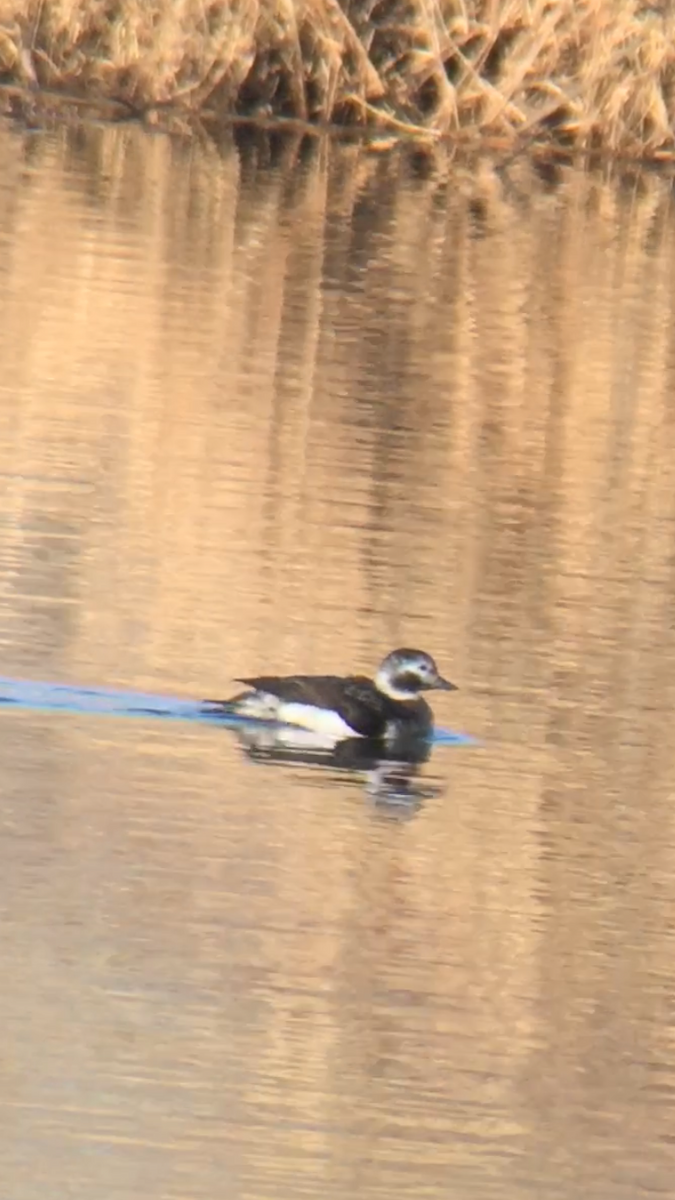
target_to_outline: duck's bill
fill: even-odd
[[[439,690],[452,691],[458,690],[458,686],[442,677],[438,676],[434,685],[435,688]]]

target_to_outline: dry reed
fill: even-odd
[[[169,108],[221,121],[237,117],[289,117],[308,122],[374,126],[429,139],[468,140],[480,137],[512,144],[524,140],[652,158],[675,156],[675,15],[668,1],[618,0],[209,0],[31,0],[0,0],[0,79],[9,95],[23,88],[121,104],[122,110],[156,119],[159,110]]]

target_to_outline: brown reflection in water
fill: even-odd
[[[214,695],[249,670],[368,668],[400,641],[425,645],[464,690],[438,706],[439,719],[482,735],[485,749],[437,761],[447,794],[406,826],[383,822],[336,782],[255,768],[210,732],[12,716],[3,770],[11,803],[0,844],[11,903],[2,942],[11,973],[2,1011],[13,1072],[12,1115],[29,1108],[57,1162],[69,1137],[113,1147],[119,1195],[133,1195],[140,1146],[167,1154],[156,1195],[215,1195],[211,1169],[227,1171],[231,1195],[444,1195],[450,1184],[467,1195],[632,1196],[636,1186],[670,1187],[673,852],[671,715],[673,710],[673,231],[668,187],[653,178],[628,191],[570,170],[547,192],[519,165],[508,177],[416,179],[354,149],[319,143],[316,155],[261,173],[239,149],[187,146],[129,128],[30,137],[0,131],[1,360],[0,451],[0,633],[4,670]]]

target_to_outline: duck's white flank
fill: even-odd
[[[276,714],[276,719],[285,724],[297,726],[327,737],[343,738],[357,736],[354,731],[336,712],[311,705],[280,702]]]
[[[252,749],[263,751],[279,751],[288,750],[308,753],[334,750],[342,739],[297,726],[277,723],[273,725],[256,723],[251,722],[248,726],[244,726],[237,732],[241,742]]]
[[[265,720],[271,720],[312,731],[325,737],[335,739],[358,736],[355,732],[336,712],[311,705],[294,702],[286,702],[268,693],[258,692],[246,696],[238,705],[239,714]]]

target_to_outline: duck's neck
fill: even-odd
[[[376,674],[374,682],[377,690],[390,699],[402,702],[409,702],[417,700],[417,693],[403,687],[397,687],[395,677],[393,680],[388,672],[381,669]]]

